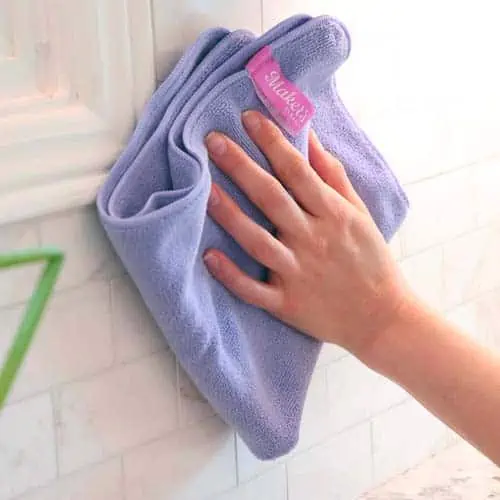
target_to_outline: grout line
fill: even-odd
[[[119,369],[124,368],[139,362],[144,362],[146,358],[155,356],[161,353],[174,353],[167,347],[159,350],[153,353],[147,353],[136,358],[126,360],[114,365],[108,365],[99,371],[70,379],[66,380],[45,388],[15,399],[7,404],[6,407],[15,404],[20,403],[29,399],[49,392],[54,389],[64,389],[69,385],[88,382],[98,378],[101,376]]]
[[[238,488],[241,484],[241,480],[239,472],[239,463],[238,452],[237,439],[237,435],[235,431],[233,430],[234,447],[235,457],[235,462],[236,480],[236,484]]]
[[[116,305],[114,300],[113,287],[113,282],[111,279],[108,283],[108,300],[110,317],[109,320],[110,324],[111,334],[110,338],[111,342],[112,355],[111,366],[117,366],[117,361],[118,355],[117,344],[115,336],[117,331],[116,324],[116,317],[115,313]]]
[[[53,388],[49,392],[52,410],[52,420],[54,436],[54,445],[56,468],[56,478],[60,478],[60,463],[58,438],[59,430],[58,432],[59,424],[58,411],[56,407],[56,401],[55,394]]]
[[[375,481],[375,447],[374,438],[373,419],[370,419],[369,427],[370,435],[370,446],[371,468],[371,483],[373,484]]]
[[[51,297],[50,302],[66,293],[71,293],[87,287],[93,285],[108,283],[112,281],[108,279],[101,279],[99,278],[95,279],[89,278],[78,284],[65,287],[61,289],[55,289]],[[27,304],[31,297],[27,297],[26,299],[22,300],[18,300],[7,303],[0,306],[0,312],[2,311],[24,306]],[[118,278],[112,278],[115,279],[120,279]]]
[[[123,455],[121,455],[119,459],[120,461],[120,472],[121,478],[120,482],[121,490],[121,496],[123,500],[126,500],[127,495],[126,492],[125,476],[124,461]]]
[[[180,423],[182,422],[184,413],[183,408],[181,394],[181,369],[178,361],[176,357],[174,357],[175,367],[175,379],[176,401],[176,419],[178,428],[185,427]]]
[[[284,465],[285,467],[285,500],[289,500],[290,496],[289,485],[289,475],[288,464],[288,460],[287,460]]]
[[[158,51],[156,31],[156,27],[154,21],[156,17],[155,8],[155,4],[154,0],[148,0],[149,6],[150,17],[151,35],[152,33],[153,57],[153,91],[155,91],[158,86],[158,78],[157,63]],[[136,116],[136,120],[138,119]]]
[[[456,172],[480,166],[483,164],[491,162],[498,160],[500,161],[500,154],[493,154],[483,158],[477,159],[464,164],[459,165],[456,167],[442,171],[414,180],[407,182],[403,182],[402,184],[404,188],[415,185],[422,182],[427,181],[455,173]]]
[[[415,252],[405,253],[403,246],[403,231],[398,231],[397,235],[400,239],[400,243],[402,252],[398,262],[401,263],[408,259],[422,254],[430,250],[458,240],[468,235],[487,229],[500,229],[500,221],[489,221],[489,222],[472,227],[449,238],[430,245]],[[127,274],[123,274],[109,278],[96,276],[90,276],[81,282],[77,284],[66,286],[60,289],[56,289],[52,297],[54,299],[67,293],[73,292],[88,286],[106,283],[110,283],[124,278]],[[26,305],[30,297],[23,300],[17,300],[0,305],[0,312],[14,309]]]
[[[413,252],[408,253],[404,252],[398,260],[398,262],[403,262],[407,259],[420,255],[426,252],[439,247],[444,247],[444,245],[455,242],[460,239],[466,236],[482,231],[489,229],[498,230],[500,229],[500,221],[498,222],[491,222],[469,228],[464,231],[457,234],[447,239],[442,240]],[[404,239],[402,233],[398,233],[402,241]]]
[[[260,0],[260,17],[261,33],[265,32],[264,31],[264,0]]]

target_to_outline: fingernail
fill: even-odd
[[[226,140],[220,134],[215,132],[211,132],[206,138],[206,144],[209,151],[214,155],[219,156],[224,154],[227,148]]]
[[[319,145],[320,146],[322,147],[322,145],[317,134],[314,129],[311,128],[310,131],[311,136],[314,138]]]
[[[245,111],[242,115],[242,120],[245,127],[249,130],[253,132],[257,132],[259,129],[261,125],[261,121],[259,116],[257,112],[253,111]]]
[[[311,128],[310,131],[311,136],[314,138],[317,145],[322,151],[324,151],[324,147],[319,138],[317,134],[314,129]]]
[[[211,253],[206,253],[203,257],[206,266],[212,271],[217,271],[219,266],[219,260],[216,256]]]
[[[215,206],[219,203],[220,199],[216,189],[214,186],[212,186],[209,195],[208,202],[208,206],[211,207]]]

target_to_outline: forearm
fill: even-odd
[[[380,336],[362,358],[367,365],[401,385],[433,413],[498,464],[500,464],[500,357],[477,344],[463,335],[454,327],[420,304],[412,304],[403,311],[395,324]]]

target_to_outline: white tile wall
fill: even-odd
[[[215,413],[213,409],[199,391],[179,364],[177,365],[178,371],[178,387],[179,409],[179,420],[181,426],[188,426],[194,424],[214,415]]]
[[[50,303],[49,308],[37,332],[32,345],[18,377],[11,398],[16,399],[42,391],[54,386],[98,372],[111,365],[113,358],[109,288],[107,283],[97,282],[85,285],[77,289],[55,295]],[[19,317],[21,312],[19,308],[9,311],[10,316]],[[9,328],[12,323],[8,320]]]
[[[307,500],[311,498],[318,500],[352,500],[369,487],[372,481],[372,456],[370,442],[370,425],[366,423],[355,427],[312,449],[307,453],[291,459],[287,465],[288,475],[288,491],[290,500]]]
[[[287,500],[287,482],[286,469],[285,465],[279,465],[272,468],[250,481],[241,483],[238,488],[234,488],[223,494],[214,498],[213,500],[252,500],[256,499],[277,500]]]
[[[117,265],[110,245],[98,221],[94,206],[80,210],[72,211],[56,216],[44,219],[39,224],[42,245],[56,246],[65,251],[65,263],[60,277],[56,285],[59,290],[80,285],[93,276],[116,274],[122,272],[121,266]]]
[[[62,277],[7,406],[0,414],[0,500],[150,500],[154,499],[241,500],[260,498],[267,500],[335,499],[352,500],[367,487],[421,460],[451,436],[400,388],[373,373],[340,348],[325,345],[309,392],[303,420],[303,431],[297,451],[275,462],[259,462],[217,417],[175,360],[102,232],[93,207],[37,220],[0,228],[0,252],[43,244],[61,246],[68,255]],[[476,338],[493,348],[500,348],[500,228],[500,142],[498,138],[500,127],[500,71],[494,63],[500,32],[496,27],[500,6],[491,0],[404,3],[393,0],[310,0],[258,0],[225,2],[220,0],[178,2],[155,0],[153,6],[158,77],[162,77],[186,44],[203,28],[216,24],[261,30],[296,12],[331,13],[344,21],[352,33],[352,54],[337,76],[340,93],[353,115],[367,131],[406,186],[412,206],[408,220],[390,246],[408,280],[418,293]],[[6,352],[25,302],[33,289],[39,269],[0,270],[0,358]]]
[[[89,464],[97,462],[148,441],[159,437],[176,428],[178,424],[174,359],[168,351],[160,353],[136,362],[114,368],[97,377],[62,387],[55,392],[55,406],[60,469],[64,472],[70,472]]]
[[[476,224],[476,194],[473,188],[472,175],[473,168],[463,168],[448,174],[436,177],[413,184],[407,187],[407,193],[412,205],[411,210],[401,232],[403,255],[411,255],[430,247],[451,239],[473,229]]]
[[[172,67],[186,46],[194,41],[200,31],[216,26],[224,26],[230,29],[248,29],[256,33],[261,31],[262,25],[261,0],[249,0],[237,2],[228,2],[224,0],[212,0],[208,2],[201,2],[197,0],[186,0],[181,3],[161,0],[152,0],[155,28],[154,32],[157,61],[157,77],[161,79]]]
[[[500,324],[500,309],[498,306],[500,302],[500,290],[495,290],[483,294],[474,300],[466,303],[450,311],[447,317],[466,332],[485,345],[494,349],[500,350],[500,337],[498,325]]]
[[[369,369],[354,357],[348,356],[330,365],[327,372],[328,382],[330,414],[330,420],[328,424],[336,433],[356,423],[366,420],[380,412],[408,398],[408,394],[401,388]]]
[[[445,426],[418,403],[412,399],[375,417],[372,421],[374,473],[376,482],[380,483],[420,462],[437,450],[441,449],[449,443],[449,435],[448,430]]]
[[[498,263],[498,257],[500,250],[500,230],[494,226],[475,231],[455,240],[447,242],[443,248],[444,303],[446,307],[451,307],[472,299],[480,294],[494,289],[500,286],[500,267]]]
[[[119,458],[115,458],[100,464],[92,466],[54,481],[46,487],[38,489],[19,498],[19,500],[123,500],[122,464]]]
[[[139,293],[128,276],[125,276],[111,280],[111,305],[113,313],[113,339],[117,361],[129,361],[154,352],[166,346],[166,342],[140,297]]]
[[[31,488],[44,485],[57,476],[57,470],[53,420],[53,409],[49,394],[44,394],[28,400],[10,405],[0,413],[0,499],[7,500]]]
[[[136,449],[124,455],[124,471],[127,500],[162,500],[166,498],[174,500],[193,500],[210,497],[236,486],[236,474],[234,434],[217,416],[209,420],[187,429],[170,434],[163,439]]]
[[[35,286],[37,278],[41,268],[37,263],[29,267],[0,269],[0,307],[20,302],[29,298]],[[3,253],[24,248],[39,247],[39,240],[37,227],[27,222],[4,227],[0,227],[0,252]]]
[[[442,247],[438,246],[403,260],[401,267],[404,275],[415,292],[422,298],[437,309],[441,309],[443,305],[443,251]]]
[[[500,159],[496,159],[487,162],[481,163],[473,168],[473,180],[474,184],[473,189],[475,190],[478,204],[477,209],[478,224],[481,226],[500,222]]]

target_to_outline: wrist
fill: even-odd
[[[422,322],[427,315],[430,314],[428,309],[417,297],[409,292],[401,301],[395,310],[390,322],[381,330],[373,334],[369,340],[365,343],[360,351],[354,354],[365,364],[372,369],[386,376],[391,376],[392,369],[400,360],[402,349],[406,350],[411,342],[411,332],[415,331],[416,325]]]

